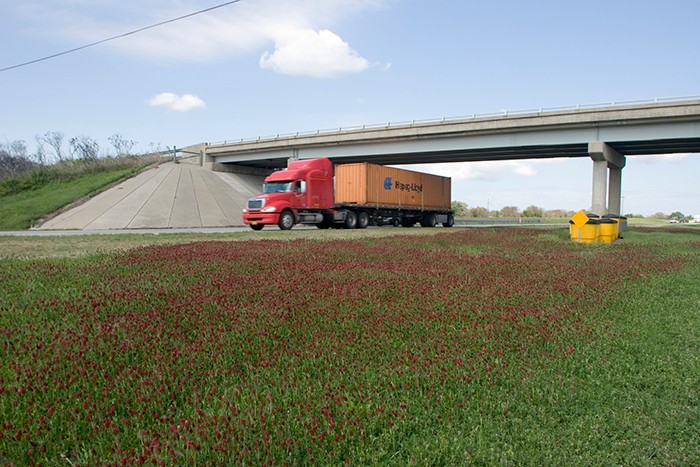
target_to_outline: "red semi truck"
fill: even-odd
[[[288,230],[297,224],[311,224],[321,228],[365,228],[370,225],[387,225],[411,227],[418,223],[425,227],[432,227],[439,223],[449,228],[455,223],[450,201],[451,178],[366,163],[334,164],[327,158],[314,159],[289,161],[287,169],[274,172],[264,179],[263,193],[249,199],[243,211],[243,222],[255,230],[261,230],[266,225],[276,225],[283,230]]]

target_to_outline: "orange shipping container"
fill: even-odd
[[[449,210],[451,198],[451,181],[450,177],[445,177],[367,163],[355,163],[335,165],[335,204],[352,204],[389,207],[395,208],[438,210]]]

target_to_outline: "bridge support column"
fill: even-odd
[[[621,211],[621,188],[622,168],[609,167],[608,197],[608,214],[615,214],[624,215]]]
[[[591,208],[593,212],[601,214],[611,213],[620,214],[621,204],[621,174],[626,162],[625,157],[604,142],[597,141],[589,143],[588,152],[593,161],[593,172],[592,203]],[[610,182],[608,185],[608,172],[609,170]]]

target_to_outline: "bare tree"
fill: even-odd
[[[44,142],[50,146],[53,150],[55,162],[60,162],[64,160],[63,144],[65,137],[64,133],[58,132],[47,132],[40,136],[37,136],[37,140],[41,139]]]
[[[152,154],[158,153],[163,151],[161,143],[150,142],[149,145],[149,153]]]
[[[32,157],[35,162],[41,166],[45,166],[47,163],[47,157],[44,145],[45,141],[42,137],[37,135],[35,138],[36,145],[37,147],[35,152]]]
[[[28,157],[26,143],[21,140],[16,140],[11,142],[0,143],[0,179],[7,177],[13,178],[22,173],[32,169],[36,166]]]
[[[73,158],[77,158],[81,160],[88,161],[97,160],[99,153],[99,145],[95,140],[88,136],[78,136],[69,139],[69,149]]]
[[[115,149],[117,155],[115,156],[130,155],[130,152],[137,143],[132,140],[127,140],[120,134],[115,134],[108,138],[110,142]]]

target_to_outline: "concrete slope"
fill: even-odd
[[[145,171],[92,198],[85,203],[55,217],[38,227],[42,230],[97,230],[242,226],[241,212],[248,198],[260,192],[263,176],[213,172],[195,165],[168,163]]]

